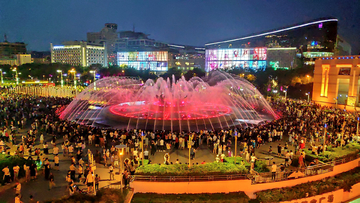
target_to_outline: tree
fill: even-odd
[[[184,75],[185,79],[188,80],[195,76],[200,77],[200,78],[205,76],[205,71],[199,68],[195,68],[192,70],[187,71]]]

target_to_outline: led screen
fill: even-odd
[[[259,48],[248,48],[226,49],[218,49],[206,50],[206,71],[210,71],[218,68],[223,69],[239,67],[250,69],[252,69],[256,71],[260,70],[264,70],[266,68],[267,50],[264,46]]]
[[[156,51],[150,52],[144,51],[142,52],[118,52],[117,55],[118,60],[118,65],[126,65],[130,67],[132,67],[138,70],[142,70],[161,71],[167,71],[168,69],[168,52],[164,51]]]

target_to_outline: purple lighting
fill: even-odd
[[[318,27],[319,27],[320,30],[323,26],[323,23],[320,23]]]

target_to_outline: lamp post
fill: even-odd
[[[61,74],[61,88],[63,88],[63,71],[61,70],[57,70],[57,72]]]
[[[1,83],[3,86],[4,81],[3,83],[3,74],[2,69],[0,69],[1,75]]]
[[[310,100],[310,92],[304,94],[307,95],[308,99],[307,100],[309,104]]]
[[[94,90],[96,90],[96,71],[95,70],[91,70],[90,73],[93,73],[94,77]]]
[[[285,94],[285,101],[287,98],[287,90],[283,90],[283,91]]]
[[[77,70],[73,69],[69,71],[71,72],[69,73],[73,73],[74,75],[74,87],[76,90],[77,86],[76,75],[76,71]]]
[[[124,154],[124,150],[127,146],[123,144],[119,144],[121,145],[116,145],[115,147],[118,151],[119,155],[118,155],[120,160],[119,167],[120,183],[120,188],[122,188],[123,183],[123,179],[121,175],[122,170],[123,172],[123,167],[124,165],[122,159],[122,155]]]
[[[188,147],[189,149],[189,162],[188,166],[190,169],[191,163],[191,155],[192,141],[194,135],[192,134],[193,135],[189,135]]]
[[[324,138],[323,143],[323,154],[325,154],[325,150],[326,138],[326,134],[327,130],[326,132],[327,125],[325,122],[324,129],[324,135],[323,140]]]
[[[142,159],[141,162],[142,160],[142,164],[143,166],[144,154],[144,136],[145,136],[143,131],[141,131],[141,140],[142,144],[141,142],[142,146],[141,144],[142,152],[141,150],[142,155]]]
[[[235,131],[235,135],[234,133],[235,137],[235,153],[234,164],[236,165],[237,150],[237,141],[238,133],[236,129]]]
[[[18,78],[18,74],[16,66],[12,71],[16,72],[15,73],[16,85],[20,84],[19,83]]]
[[[358,137],[358,133],[359,125],[359,117],[357,117],[357,124],[356,137]]]

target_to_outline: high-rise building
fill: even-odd
[[[26,49],[26,44],[22,42],[17,42],[13,43],[5,41],[6,42],[0,42],[0,58],[3,57],[12,57],[17,54],[26,54],[27,50]]]
[[[307,65],[313,65],[316,58],[334,56],[336,53],[337,39],[337,27],[338,19],[334,18],[323,18],[308,22],[273,30],[232,39],[214,42],[205,44],[206,50],[206,69],[209,71],[218,68],[222,69],[238,67],[254,69],[255,70],[264,69],[264,67],[291,68],[296,68],[295,58],[299,58]]]
[[[94,64],[100,64],[106,67],[107,65],[107,55],[106,48],[103,44],[103,46],[88,44],[87,42],[79,41],[72,41],[68,42],[64,42],[63,45],[59,45],[53,46],[53,43],[50,44],[51,48],[51,63],[58,63],[69,64],[75,66],[79,66],[86,67],[90,66]]]

